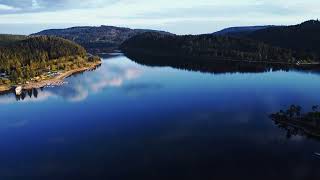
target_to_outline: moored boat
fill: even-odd
[[[21,95],[22,93],[22,86],[17,86],[15,89],[16,96],[17,95]]]

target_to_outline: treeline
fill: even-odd
[[[300,24],[288,26],[257,26],[239,27],[229,28],[213,33],[216,35],[243,38],[251,39],[256,41],[263,42],[272,46],[280,47],[282,48],[291,49],[295,52],[295,56],[301,59],[320,61],[320,20],[310,20]]]
[[[285,26],[271,27],[264,29],[256,31],[247,35],[246,37],[255,40],[263,42],[274,46],[291,49],[296,51],[296,56],[302,59],[307,59],[319,61],[320,53],[320,21],[316,20],[311,20],[300,24],[291,26]]]
[[[44,70],[62,70],[70,68],[75,68],[75,66],[85,63],[89,59],[85,59],[87,54],[84,48],[70,41],[61,38],[44,36],[35,36],[20,40],[13,40],[12,43],[2,44],[2,46],[0,42],[0,72],[5,74],[7,78],[4,80],[2,77],[2,84],[5,83],[7,84],[11,82],[17,83],[22,82],[31,78],[42,74]]]
[[[286,65],[286,66],[279,64],[274,64],[272,65],[264,63],[244,63],[240,61],[239,62],[227,61],[221,61],[203,60],[199,59],[195,62],[194,58],[167,57],[163,57],[155,55],[149,55],[138,53],[130,53],[125,55],[135,62],[144,65],[154,67],[165,67],[169,66],[178,69],[182,70],[199,72],[216,74],[233,73],[258,73],[274,71],[280,71],[278,70],[286,71],[290,70],[292,67]]]
[[[126,52],[135,52],[165,56],[192,57],[196,60],[198,59],[205,58],[213,60],[233,60],[246,61],[271,62],[294,63],[298,61],[294,51],[288,49],[273,47],[262,42],[258,42],[253,40],[238,38],[233,38],[225,36],[205,35],[190,35],[182,36],[170,35],[155,33],[144,33],[144,34],[135,36],[123,43],[121,49]]]

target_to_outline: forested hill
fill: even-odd
[[[248,35],[247,37],[255,40],[264,42],[271,45],[285,48],[289,48],[299,52],[301,56],[310,56],[313,52],[313,56],[319,56],[320,54],[320,21],[316,20],[311,20],[300,24],[291,26],[286,26],[272,27],[256,31]],[[319,58],[315,57],[313,58]]]
[[[25,37],[21,40],[17,40],[15,36],[11,36],[12,38],[10,41],[10,36],[5,38],[5,43],[0,43],[0,72],[5,73],[9,76],[11,81],[20,81],[41,74],[41,72],[49,66],[53,69],[66,69],[70,65],[76,64],[83,60],[86,56],[86,50],[79,45],[71,41],[56,37],[41,36],[31,37]]]
[[[156,33],[146,33],[132,37],[123,43],[121,47],[124,52],[129,53],[151,54],[163,56],[175,56],[180,57],[193,58],[195,61],[200,59],[217,60],[231,60],[248,61],[271,62],[296,63],[295,53],[288,49],[284,49],[270,46],[270,45],[247,39],[233,38],[225,36],[205,35],[198,35],[194,36],[190,35],[184,36],[168,35]]]
[[[246,38],[272,45],[273,46],[290,49],[294,50],[300,58],[305,59],[319,59],[320,55],[320,21],[316,20],[310,20],[297,25],[285,26],[260,26],[227,28],[221,31],[214,33],[214,35],[228,36],[235,37]]]
[[[84,27],[75,27],[64,29],[54,29],[46,30],[39,32],[33,35],[47,35],[60,37],[71,40],[81,45],[86,48],[90,52],[94,53],[105,52],[110,51],[118,49],[121,44],[126,40],[136,35],[141,34],[147,32],[157,32],[166,34],[170,33],[160,31],[140,29],[134,29],[118,27],[109,26],[105,26],[95,27],[86,26]]]
[[[33,61],[35,62],[40,61],[48,61],[53,59],[57,59],[62,57],[73,56],[80,56],[85,57],[86,53],[85,49],[79,45],[68,40],[56,37],[40,36],[30,37],[23,40],[19,40],[5,45],[0,45],[0,57],[1,65],[6,64],[17,64],[22,63],[20,64],[25,65]]]

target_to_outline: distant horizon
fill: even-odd
[[[111,26],[168,31],[177,34],[201,34],[213,32],[229,27],[267,25],[288,25],[297,24],[309,19],[317,19],[320,13],[320,9],[316,8],[320,6],[319,0],[307,0],[303,1],[297,0],[280,0],[271,2],[267,0],[226,0],[222,1],[216,0],[200,0],[196,1],[190,0],[173,1],[169,0],[156,1],[144,0],[39,0],[0,0],[0,33],[31,34],[46,29],[57,29],[81,25],[88,26],[111,25]]]
[[[206,28],[205,27],[203,31],[196,30],[198,31],[191,31],[190,33],[186,32],[178,31],[173,31],[167,30],[164,28],[159,27],[154,28],[150,27],[134,27],[122,25],[118,25],[102,24],[98,25],[92,24],[42,24],[26,24],[20,23],[16,24],[12,23],[13,24],[1,24],[0,22],[0,34],[11,34],[24,35],[28,35],[39,32],[44,30],[53,29],[63,29],[77,27],[87,27],[85,26],[91,27],[110,26],[117,27],[135,29],[148,29],[155,30],[164,31],[180,35],[185,35],[189,34],[194,35],[199,34],[205,34],[212,33],[228,28],[240,27],[261,26],[284,26],[295,25],[311,20],[318,20],[316,19],[306,19],[302,21],[301,21],[291,24],[247,24],[223,26],[219,27],[212,27],[212,28],[211,32],[210,29]]]

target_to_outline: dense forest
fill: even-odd
[[[272,45],[273,46],[295,50],[297,56],[303,59],[314,59],[318,60],[320,56],[320,22],[317,20],[310,20],[297,25],[285,26],[267,26],[241,27],[227,28],[223,30],[213,33],[215,35],[234,37],[251,39],[257,41]]]
[[[16,36],[2,35],[0,38],[2,40],[4,39],[3,43],[0,43],[0,73],[3,75],[0,79],[0,84],[22,83],[31,78],[40,75],[47,70],[55,71],[62,70],[66,70],[84,66],[87,62],[97,60],[94,58],[87,58],[87,54],[85,49],[79,45],[67,40],[61,38],[44,36],[25,37],[21,36]]]
[[[286,26],[272,27],[256,31],[248,35],[247,34],[247,38],[253,39],[259,41],[275,46],[285,48],[291,49],[297,52],[297,55],[302,58],[309,59],[319,59],[320,55],[320,21],[316,20],[311,20],[300,24],[292,26]]]
[[[262,26],[230,28],[215,34],[193,35],[188,35],[180,36],[160,31],[146,30],[141,30],[108,26],[94,27],[78,27],[56,30],[46,30],[37,34],[53,35],[51,36],[40,36],[0,35],[0,84],[13,84],[22,83],[33,77],[41,75],[45,71],[55,71],[72,69],[84,66],[90,61],[96,61],[100,58],[94,57],[87,58],[86,50],[75,42],[82,44],[88,49],[96,52],[112,50],[120,48],[129,56],[136,61],[140,61],[145,64],[158,65],[171,65],[178,68],[197,70],[212,72],[216,72],[208,62],[227,61],[235,63],[236,65],[232,67],[232,71],[241,71],[244,66],[247,71],[247,66],[237,64],[239,62],[245,63],[249,62],[257,68],[250,67],[250,71],[268,71],[269,66],[258,66],[257,63],[268,64],[281,64],[285,65],[310,64],[319,62],[320,52],[320,22],[317,20],[312,20],[293,26]],[[147,61],[155,61],[152,63]]]
[[[282,63],[294,64],[302,60],[298,59],[297,54],[293,51],[288,49],[275,47],[259,42],[252,40],[225,36],[205,35],[188,35],[182,36],[161,34],[157,33],[145,33],[133,37],[123,43],[121,47],[124,52],[133,54],[134,53],[151,54],[170,57],[174,56],[179,57],[192,58],[198,61],[201,59],[214,60],[227,60],[249,62],[259,62]],[[313,59],[302,59],[306,62],[312,62]]]
[[[75,27],[64,29],[51,29],[42,31],[34,34],[35,35],[44,35],[55,36],[71,40],[79,44],[85,48],[88,52],[96,54],[97,53],[101,53],[110,52],[118,49],[121,44],[126,40],[136,35],[141,34],[147,32],[156,32],[168,34],[167,32],[143,29],[134,29],[118,27],[110,26],[101,26],[97,27],[89,26],[84,26],[82,27]]]
[[[293,63],[303,63],[318,62],[320,55],[320,46],[317,45],[320,43],[320,22],[316,20],[311,20],[300,24],[291,26],[271,26],[273,25],[261,26],[235,27],[225,29],[212,34],[191,36],[177,36],[167,32],[143,29],[134,29],[108,26],[90,27],[92,26],[75,27],[64,29],[54,29],[44,30],[34,35],[47,35],[65,38],[75,42],[85,47],[87,51],[94,53],[109,52],[115,50],[122,49],[126,51],[143,51],[143,53],[157,53],[163,55],[188,56],[215,59],[250,61]]]

